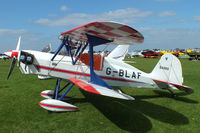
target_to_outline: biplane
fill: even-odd
[[[54,54],[30,50],[19,50],[21,38],[19,39],[16,50],[8,51],[4,53],[12,58],[12,63],[7,78],[9,78],[17,61],[18,66],[23,74],[30,74],[45,75],[57,78],[55,90],[45,90],[40,93],[46,99],[39,102],[40,106],[49,111],[53,111],[57,112],[64,111],[74,111],[78,110],[78,107],[69,103],[70,98],[67,94],[72,89],[74,85],[85,91],[99,95],[128,100],[134,100],[134,97],[128,95],[121,92],[120,90],[114,89],[115,86],[120,87],[124,86],[128,87],[147,88],[160,88],[168,90],[174,95],[175,95],[172,90],[177,89],[184,91],[187,93],[192,93],[193,89],[187,86],[182,85],[183,81],[181,63],[173,54],[167,54],[163,55],[151,73],[146,73],[120,60],[99,55],[95,55],[93,52],[93,47],[100,45],[133,45],[142,43],[144,39],[143,35],[136,30],[126,25],[114,22],[109,22],[92,22],[62,33],[59,38],[61,43]],[[65,48],[67,55],[59,55],[60,50]],[[62,88],[60,84],[61,80],[67,80],[66,84]],[[88,52],[84,52],[86,48],[90,48]]]

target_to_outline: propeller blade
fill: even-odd
[[[16,51],[18,51],[20,47],[21,39],[21,35],[18,40],[17,47],[16,46]]]
[[[18,54],[18,59],[17,57],[18,62],[17,66],[20,67],[20,61],[21,51],[19,51]]]
[[[13,57],[11,65],[9,71],[7,79],[8,80],[13,70],[17,59],[15,58],[17,57]]]
[[[21,51],[19,51],[21,41],[21,37],[20,35],[18,41],[17,45],[16,50],[13,50],[5,52],[5,54],[11,57],[12,57],[12,61],[9,71],[7,78],[8,80],[15,66],[15,64],[18,57],[18,60],[20,55],[18,54],[21,54]],[[18,66],[20,66],[20,60],[19,59],[18,63],[19,61]]]

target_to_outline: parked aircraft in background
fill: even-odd
[[[141,53],[144,55],[144,58],[154,57],[158,57],[163,55],[159,52],[157,52],[149,50],[150,51],[145,51]]]
[[[188,52],[187,50],[189,57],[190,55],[190,60],[194,60],[192,59],[196,60],[200,60],[200,49],[188,49]]]
[[[9,59],[9,56],[8,56],[4,54],[0,54],[0,59],[5,59],[3,60]]]

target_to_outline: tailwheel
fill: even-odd
[[[167,89],[171,94],[172,98],[175,98],[177,96],[171,89]]]

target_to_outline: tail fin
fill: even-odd
[[[175,56],[171,54],[167,53],[163,55],[151,73],[152,74],[150,74],[153,79],[162,81],[171,83],[175,84],[182,85],[183,81],[182,73],[182,69],[181,64],[179,60],[176,56]]]
[[[174,88],[174,87],[180,90],[182,90],[188,93],[192,93],[193,91],[193,89],[187,86],[183,86],[182,83],[183,83],[182,70],[181,64],[179,60],[176,56],[175,56],[171,54],[167,53],[163,55],[153,70],[150,74],[150,76],[160,88]]]
[[[122,61],[125,57],[125,55],[126,55],[128,51],[129,45],[119,45],[108,55],[108,59],[109,58],[117,59]]]

